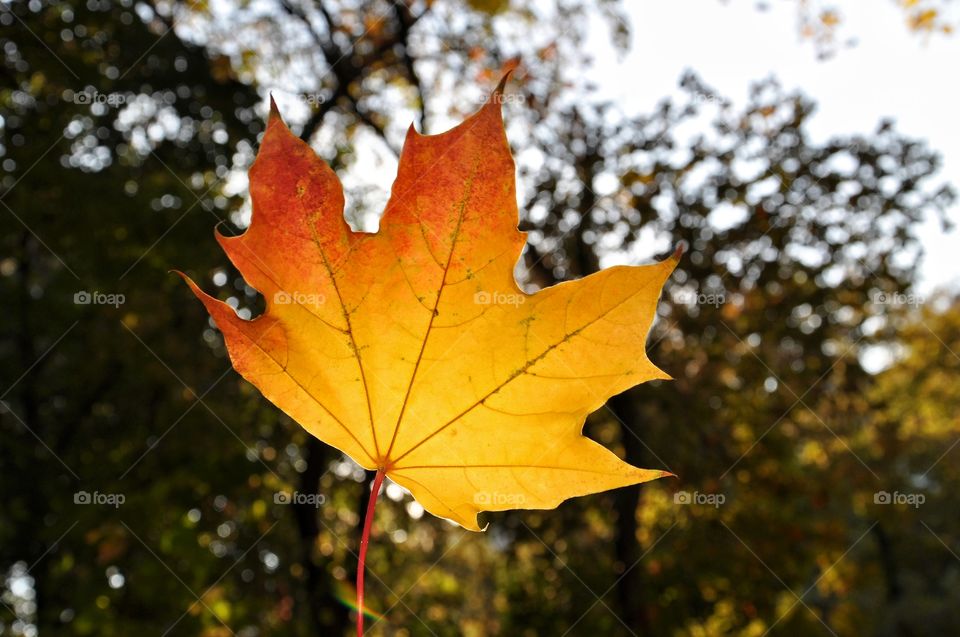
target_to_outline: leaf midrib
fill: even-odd
[[[472,194],[473,185],[479,166],[480,159],[478,155],[470,176],[466,181],[465,190],[461,199],[457,222],[451,238],[451,244],[441,281],[430,317],[402,404],[393,432],[390,444],[385,455],[384,461],[392,464],[389,458],[397,437],[422,360],[437,315],[443,292],[446,287],[446,281],[457,245],[468,202]],[[424,226],[418,216],[418,222],[422,231]]]

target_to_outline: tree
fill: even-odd
[[[889,562],[873,530],[835,568],[829,568],[871,525],[874,513],[850,506],[903,476],[895,454],[875,454],[897,415],[882,396],[857,402],[874,383],[856,357],[865,344],[897,337],[866,329],[890,311],[877,294],[909,293],[917,262],[900,263],[894,252],[920,250],[912,233],[919,219],[951,205],[953,192],[937,184],[938,158],[885,123],[871,136],[814,144],[803,132],[814,105],[767,82],[744,110],[732,107],[694,77],[684,80],[687,100],[632,117],[590,98],[578,38],[588,16],[603,17],[622,47],[627,41],[618,3],[300,2],[253,5],[13,3],[0,10],[5,83],[0,95],[2,257],[3,384],[0,566],[6,574],[4,625],[22,633],[34,624],[42,634],[126,635],[160,626],[172,634],[342,634],[349,624],[350,576],[364,492],[364,473],[309,437],[230,372],[219,337],[198,307],[168,270],[188,264],[244,312],[256,315],[263,301],[228,267],[209,233],[214,224],[231,233],[244,226],[243,172],[253,156],[269,90],[286,90],[285,114],[347,180],[350,220],[363,225],[379,203],[368,188],[371,146],[385,173],[410,120],[436,131],[475,106],[503,62],[520,53],[525,65],[504,105],[520,169],[524,223],[532,241],[520,273],[530,287],[578,276],[620,259],[648,260],[684,238],[690,246],[651,342],[651,356],[678,381],[622,395],[592,419],[587,430],[641,465],[670,468],[683,480],[568,503],[555,512],[494,515],[487,535],[473,535],[428,517],[393,484],[380,507],[369,562],[390,588],[372,576],[367,597],[388,618],[372,624],[373,634],[648,634],[761,633],[794,605],[774,629],[790,634],[823,632],[819,618],[840,634],[860,634],[855,625],[889,602],[875,584]],[[922,569],[928,551],[906,559],[899,548],[918,539],[936,550],[928,530],[883,524],[897,564],[911,564],[902,608],[945,586],[953,571]],[[674,504],[673,489],[727,497],[720,507]],[[74,503],[81,491],[126,497],[120,507]],[[713,116],[711,133],[690,141],[681,133],[696,117]],[[324,505],[282,503],[293,492],[324,495]],[[934,519],[929,525],[949,543],[949,520]],[[894,393],[906,400],[910,372]],[[78,292],[91,292],[90,304],[74,303]],[[822,575],[814,594],[797,598]],[[904,631],[918,626],[904,611]]]
[[[928,213],[942,214],[954,197],[953,190],[926,185],[939,161],[919,143],[896,134],[889,122],[881,123],[874,137],[837,138],[821,146],[810,143],[804,127],[814,105],[799,94],[786,94],[772,81],[758,84],[745,111],[735,110],[694,76],[683,80],[687,103],[666,103],[652,116],[617,121],[609,106],[578,106],[557,115],[542,113],[543,125],[535,135],[543,164],[529,176],[532,192],[526,212],[532,247],[527,261],[534,281],[547,283],[585,274],[614,259],[647,258],[668,253],[671,240],[685,239],[691,248],[674,277],[674,292],[665,301],[662,324],[652,339],[652,358],[678,379],[674,385],[638,387],[610,401],[606,420],[619,424],[619,440],[630,463],[678,472],[689,491],[726,496],[723,507],[675,506],[661,489],[622,489],[615,498],[617,563],[625,570],[616,583],[620,611],[632,625],[654,635],[676,626],[708,628],[717,622],[744,630],[773,623],[782,600],[778,586],[760,594],[754,582],[770,578],[764,563],[776,564],[774,582],[802,591],[812,583],[810,570],[820,555],[841,555],[868,525],[849,513],[850,492],[823,487],[841,463],[857,485],[877,488],[876,473],[851,449],[857,429],[825,419],[809,408],[843,387],[860,387],[870,380],[857,359],[870,317],[883,316],[891,306],[877,302],[878,295],[904,293],[913,279],[918,261],[895,258],[895,252],[922,253],[912,229]],[[729,564],[695,548],[719,541],[746,563],[749,584],[728,580]],[[706,107],[714,118],[711,133],[686,143],[673,132]],[[818,632],[830,609],[790,618],[789,633]],[[642,555],[648,571],[636,568]],[[793,537],[800,546],[780,543]]]
[[[851,577],[851,585],[865,589],[880,589],[876,594],[885,600],[874,616],[862,618],[873,626],[875,635],[907,636],[943,634],[959,621],[955,589],[950,583],[958,574],[956,526],[950,512],[957,508],[957,464],[954,460],[960,429],[957,414],[960,361],[960,313],[957,298],[944,295],[928,299],[919,295],[897,299],[897,312],[890,318],[887,333],[896,332],[892,345],[899,351],[898,361],[878,376],[868,393],[840,398],[838,406],[853,405],[866,421],[859,439],[861,452],[872,465],[882,467],[882,492],[863,490],[855,495],[855,503],[875,516],[874,537],[876,560]],[[925,618],[921,624],[914,620],[918,615]]]
[[[349,567],[355,506],[363,488],[354,481],[333,481],[331,467],[353,475],[339,459],[256,399],[250,388],[225,373],[227,365],[196,364],[198,344],[224,353],[214,329],[189,337],[181,333],[204,320],[166,271],[186,263],[199,264],[226,296],[256,312],[257,296],[201,240],[215,223],[243,223],[242,203],[227,182],[249,162],[262,122],[263,95],[254,73],[297,52],[280,47],[278,57],[237,53],[234,43],[257,27],[273,27],[277,46],[298,43],[292,33],[316,39],[305,53],[329,60],[335,80],[303,127],[307,138],[328,112],[336,112],[337,152],[326,157],[341,169],[352,161],[354,135],[368,128],[386,138],[365,107],[370,83],[382,80],[415,86],[407,40],[431,5],[363,5],[359,14],[346,4],[333,10],[326,33],[304,22],[321,17],[316,9],[280,4],[248,25],[231,22],[227,33],[197,5],[112,3],[20,2],[2,9],[5,87],[2,93],[4,267],[4,357],[17,363],[4,369],[3,462],[9,517],[4,516],[2,567],[9,577],[7,618],[21,631],[128,634],[149,626],[224,631],[224,625],[289,628],[295,633],[342,630],[347,620],[340,572]],[[466,47],[490,32],[489,14],[471,11],[459,28],[461,69],[485,67]],[[327,496],[327,508],[277,506],[276,496],[297,489]],[[82,504],[86,494],[124,497],[125,503],[114,511]],[[563,12],[557,29],[576,24],[577,11]],[[451,30],[446,20],[458,7],[449,7],[432,25]]]

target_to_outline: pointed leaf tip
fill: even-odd
[[[501,70],[502,76],[491,96],[495,98],[503,94],[507,82],[510,78],[515,70],[519,67],[520,61],[520,57],[514,57],[507,61],[503,66]],[[497,101],[499,100],[493,99],[490,101]]]
[[[681,240],[677,245],[670,259],[674,261],[679,261],[680,259],[686,251],[688,246],[687,242],[685,240]]]
[[[507,77],[513,73],[520,66],[521,60],[521,56],[516,56],[507,60],[503,65],[501,71]]]
[[[202,294],[205,294],[193,280],[190,276],[183,272],[175,269],[168,272],[178,275],[198,297]]]
[[[270,95],[270,105],[269,122],[275,119],[280,119],[280,113],[272,93]]]

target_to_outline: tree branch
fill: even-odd
[[[351,96],[348,96],[353,105],[353,109],[359,120],[374,130],[380,137],[389,150],[397,157],[399,157],[400,151],[393,146],[387,137],[383,126],[374,121],[370,115],[364,110],[360,106],[356,99]]]
[[[402,60],[409,79],[417,91],[419,100],[420,124],[421,132],[426,133],[427,126],[425,96],[421,80],[415,68],[414,61],[410,53],[409,37],[411,28],[423,13],[415,18],[410,11],[409,6],[402,2],[396,2],[393,7],[398,23],[398,39],[403,48]],[[424,13],[430,9],[426,8]]]

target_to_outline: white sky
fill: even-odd
[[[770,10],[758,11],[753,1],[722,2],[715,0],[626,0],[634,36],[630,53],[619,61],[606,41],[610,31],[602,25],[593,30],[586,49],[596,53],[596,69],[590,76],[596,80],[602,95],[620,104],[625,112],[651,112],[660,99],[676,92],[678,79],[686,68],[694,70],[721,95],[744,105],[750,83],[773,74],[787,90],[799,88],[819,105],[810,123],[810,134],[819,142],[832,134],[871,133],[881,118],[894,118],[898,132],[925,139],[944,156],[941,178],[960,185],[960,41],[960,35],[924,37],[907,30],[903,13],[893,1],[844,1],[841,38],[856,37],[857,45],[851,48],[841,47],[832,59],[819,61],[812,44],[799,38],[795,5],[791,2],[772,3]],[[955,231],[946,236],[932,220],[920,232],[926,248],[920,291],[926,293],[939,286],[960,289],[960,233]],[[960,224],[960,211],[956,205],[949,212],[949,217]]]

